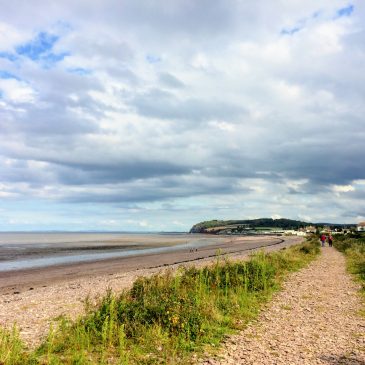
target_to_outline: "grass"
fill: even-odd
[[[11,331],[3,330],[5,329],[0,328],[0,364],[21,364],[23,358],[24,348],[22,343],[19,337],[19,333],[15,325],[14,325]]]
[[[349,272],[353,274],[362,285],[362,293],[365,298],[365,234],[355,234],[351,236],[341,236],[335,237],[334,245],[337,249],[345,254],[347,261],[347,267]]]
[[[300,269],[314,258],[320,251],[318,243],[313,240],[300,245],[271,254],[259,253],[244,262],[231,262],[222,258],[218,259],[214,265],[200,269],[194,268],[181,268],[177,273],[169,272],[146,278],[139,278],[130,290],[122,292],[119,296],[109,291],[96,308],[88,305],[85,314],[74,323],[61,317],[57,328],[51,329],[46,341],[35,350],[27,350],[21,342],[16,327],[10,332],[4,330],[0,331],[0,364],[132,364],[189,364],[194,353],[198,354],[210,347],[218,345],[226,335],[240,329],[251,319],[257,315],[262,304],[269,299],[272,293],[280,287],[280,283],[288,272]]]

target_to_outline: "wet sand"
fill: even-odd
[[[67,264],[71,261],[75,263],[127,256],[146,253],[168,251],[184,248],[205,246],[217,242],[221,242],[225,239],[220,236],[177,233],[155,234],[99,233],[4,233],[0,233],[0,272],[11,271],[28,268]]]

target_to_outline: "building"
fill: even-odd
[[[306,227],[305,228],[305,232],[309,234],[313,233],[314,235],[316,232],[316,227],[312,226],[308,226]]]
[[[365,232],[365,222],[359,222],[357,225],[357,231],[360,232]]]

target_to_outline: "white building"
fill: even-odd
[[[357,225],[357,231],[361,232],[365,232],[365,222],[359,222]]]
[[[309,234],[313,234],[311,233],[315,234],[316,232],[316,227],[314,226],[309,226],[305,227],[305,232]]]

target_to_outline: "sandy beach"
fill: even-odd
[[[109,289],[117,292],[130,287],[136,278],[140,276],[150,275],[168,268],[175,269],[182,265],[206,265],[216,260],[217,252],[233,259],[241,259],[246,257],[255,250],[264,249],[268,251],[281,249],[288,246],[299,243],[303,239],[298,237],[286,237],[267,236],[263,237],[228,237],[220,243],[213,244],[195,251],[187,250],[91,262],[74,265],[66,265],[0,273],[0,325],[9,327],[17,323],[22,337],[28,345],[33,346],[39,343],[47,333],[50,325],[57,317],[64,315],[74,318],[83,313],[85,298],[89,297],[91,302],[95,302]]]

